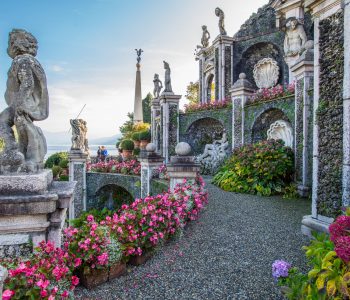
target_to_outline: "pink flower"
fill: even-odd
[[[87,218],[88,223],[89,222],[93,222],[94,220],[94,219],[93,215],[88,215]]]
[[[76,258],[74,261],[74,266],[75,268],[79,267],[82,263],[82,259],[80,258]]]
[[[72,284],[73,286],[77,286],[79,283],[79,278],[77,276],[73,275],[72,278]]]
[[[2,299],[3,300],[10,300],[15,293],[14,291],[8,289],[4,291],[3,290]]]
[[[50,281],[48,280],[44,280],[40,279],[36,284],[37,286],[43,289],[47,289],[46,288],[50,283]]]
[[[108,262],[108,255],[107,253],[103,253],[103,254],[97,257],[98,261],[100,265],[106,265]]]
[[[43,298],[47,297],[48,293],[47,290],[41,290],[40,292],[40,296]]]

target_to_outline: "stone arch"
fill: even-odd
[[[210,103],[211,101],[212,91],[211,86],[212,88],[212,83],[215,82],[214,79],[214,75],[213,73],[209,73],[206,77],[205,86],[206,96],[205,94],[206,103]]]
[[[141,182],[139,176],[124,175],[120,174],[106,173],[101,173],[88,172],[86,175],[86,183],[87,205],[87,210],[98,207],[101,194],[101,191],[106,188],[108,192],[108,187],[117,187],[121,191],[125,191],[130,194],[132,199],[140,198],[141,194],[140,187]]]
[[[278,82],[278,84],[283,84],[288,82],[288,68],[284,61],[283,56],[283,50],[279,46],[272,42],[267,42],[263,41],[252,44],[248,46],[243,50],[239,61],[234,67],[234,82],[237,80],[240,73],[244,73],[247,75],[247,79],[257,88],[254,80],[253,73],[254,65],[260,60],[264,58],[271,58],[277,61],[280,71]]]
[[[186,130],[187,140],[192,147],[193,155],[197,155],[201,154],[204,150],[205,145],[212,143],[214,139],[221,139],[224,128],[223,123],[219,120],[214,118],[208,117],[203,117],[205,118],[200,118],[191,123]]]
[[[251,142],[254,143],[262,140],[266,140],[267,138],[267,132],[272,124],[279,120],[282,120],[288,123],[292,126],[292,124],[293,124],[284,111],[278,108],[270,108],[266,110],[265,110],[257,116],[251,130]]]
[[[103,186],[97,191],[95,196],[98,201],[96,204],[96,208],[101,209],[105,207],[112,210],[113,209],[120,209],[122,204],[128,204],[132,203],[133,199],[132,195],[124,188],[120,186],[113,183],[114,184],[108,184],[104,186]]]

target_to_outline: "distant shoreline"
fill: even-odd
[[[48,145],[47,148],[47,153],[45,157],[46,160],[50,155],[51,155],[58,152],[68,152],[70,149],[71,145]],[[115,146],[116,145],[102,145],[106,147],[109,155],[117,156],[119,153]],[[103,146],[101,145],[89,145],[90,155],[95,156],[97,153],[98,146]]]

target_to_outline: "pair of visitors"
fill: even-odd
[[[101,162],[99,161],[105,162],[106,158],[108,154],[108,152],[106,148],[104,147],[106,146],[99,146],[97,152],[97,158],[99,162]]]

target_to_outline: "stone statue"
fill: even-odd
[[[141,60],[141,56],[142,52],[144,52],[141,48],[139,49],[135,49],[135,50],[137,54],[137,60],[138,64],[139,64]]]
[[[227,135],[226,130],[224,130],[221,140],[214,140],[212,144],[207,144],[202,155],[199,155],[195,160],[201,164],[201,174],[214,174],[218,169],[226,158],[228,154],[228,147],[229,147]]]
[[[155,98],[159,98],[160,92],[163,87],[161,80],[160,81],[159,76],[158,74],[154,74],[154,81],[153,79],[154,87],[153,94]]]
[[[71,150],[79,150],[83,152],[88,153],[89,150],[88,145],[87,134],[87,130],[86,121],[85,121],[81,119],[71,119],[70,122],[72,130],[72,136],[71,141],[72,143]]]
[[[307,40],[307,38],[303,25],[299,23],[299,21],[295,18],[291,18],[287,21],[286,26],[286,30],[284,42],[284,48],[285,56],[288,57],[295,56],[299,54],[299,53],[303,48]]]
[[[164,82],[165,88],[164,86],[163,94],[169,93],[167,94],[173,94],[171,83],[171,71],[169,65],[166,61],[163,61],[164,65],[165,73],[165,78]]]
[[[207,48],[209,45],[210,34],[209,33],[207,29],[207,27],[208,26],[204,25],[202,27],[203,32],[202,34],[201,43],[203,47],[203,48]]]
[[[215,14],[218,18],[219,16],[219,25],[220,35],[227,35],[227,33],[225,29],[224,20],[224,13],[218,6],[215,10]]]
[[[35,126],[33,121],[39,121],[44,120],[48,117],[49,111],[49,99],[45,72],[36,57],[38,47],[36,38],[27,31],[19,29],[15,29],[10,32],[7,53],[14,60],[8,72],[7,88],[5,94],[5,100],[8,106],[5,110],[0,113],[0,136],[5,142],[4,150],[0,155],[0,173],[19,172],[34,172],[43,168],[43,162],[47,149],[46,140],[40,128]],[[18,145],[15,139],[14,132],[12,128],[15,124],[18,135]]]

